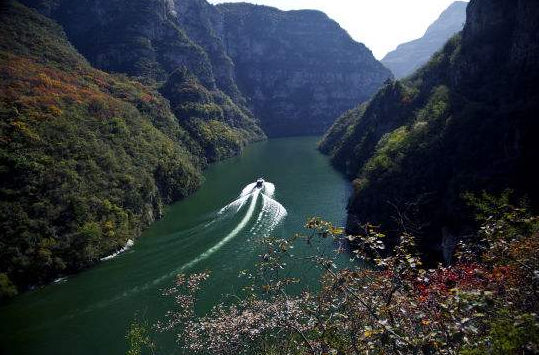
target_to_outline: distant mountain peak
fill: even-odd
[[[441,49],[445,42],[456,33],[462,30],[466,19],[466,9],[469,2],[461,1],[456,1],[444,10],[437,20],[428,27],[423,37],[400,45],[393,51],[389,53],[382,59],[382,63],[392,71],[396,78],[400,79],[411,74],[417,69],[427,62],[434,53]]]
[[[463,27],[466,19],[466,9],[469,2],[463,1],[455,1],[445,10],[441,13],[439,17],[435,22],[430,25],[425,33],[424,37],[450,32],[453,33],[460,31]]]

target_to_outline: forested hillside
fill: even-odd
[[[438,260],[442,250],[448,258],[458,236],[466,235],[471,224],[462,197],[464,193],[485,190],[495,194],[511,187],[521,196],[527,196],[534,206],[539,202],[539,194],[535,174],[538,126],[537,113],[539,102],[539,8],[533,0],[520,0],[516,2],[475,0],[468,6],[468,20],[462,33],[451,39],[439,53],[435,54],[428,64],[406,80],[388,83],[369,103],[343,115],[326,135],[320,145],[321,150],[331,155],[333,163],[354,180],[355,191],[348,207],[348,229],[356,232],[363,222],[382,224],[387,230],[411,229],[419,236],[422,249]]]
[[[70,273],[92,264],[125,244],[128,239],[138,235],[141,229],[160,216],[164,205],[187,195],[200,185],[203,160],[189,152],[201,149],[174,117],[167,102],[156,92],[122,75],[110,75],[91,67],[69,43],[58,25],[16,2],[9,1],[2,4],[0,18],[0,224],[2,232],[0,240],[0,295],[13,294],[17,289],[47,281],[61,273]]]
[[[184,116],[180,123],[188,130],[198,136],[197,140],[204,146],[203,154],[210,162],[237,154],[245,144],[266,138],[253,115],[245,106],[245,101],[235,85],[232,62],[225,54],[223,45],[215,35],[207,13],[201,12],[183,13],[201,0],[177,3],[163,0],[107,1],[100,0],[80,2],[67,1],[23,0],[22,2],[34,7],[63,26],[69,40],[80,53],[94,66],[107,72],[122,73],[139,78],[144,84],[162,86],[176,70],[186,70],[198,79],[193,88],[183,88],[190,91],[204,90],[207,96],[201,101],[191,101],[190,120]],[[174,107],[185,105],[180,95],[174,95],[169,91],[161,91]],[[214,112],[208,116],[207,108],[210,103]],[[215,11],[212,6],[201,1]]]
[[[180,67],[170,75],[167,81],[160,87],[159,91],[170,100],[173,112],[182,126],[186,129],[202,149],[195,152],[198,156],[204,156],[211,162],[219,160],[238,154],[243,146],[252,141],[258,140],[265,135],[253,120],[248,111],[234,104],[229,97],[220,91],[210,91],[200,84],[199,80],[184,67]]]
[[[390,74],[363,45],[355,42],[334,22],[319,12],[282,12],[275,9],[258,7],[216,7],[203,0],[170,1],[166,0],[104,1],[20,0],[38,12],[11,0],[1,4],[1,81],[2,149],[1,163],[2,225],[0,275],[5,294],[46,282],[59,275],[74,272],[94,263],[106,254],[116,250],[162,214],[163,206],[188,195],[201,184],[201,169],[209,163],[239,154],[246,144],[267,138],[262,128],[273,135],[310,134],[325,130],[336,116],[373,93]],[[262,19],[268,32],[273,31],[281,44],[289,41],[297,43],[274,58],[284,70],[276,73],[273,66],[257,85],[251,86],[244,74],[257,76],[260,48],[266,53],[281,45],[248,30],[257,18]],[[239,50],[246,40],[253,44],[247,56]],[[234,27],[234,19],[239,16],[246,27]],[[341,62],[333,71],[332,60],[342,54]],[[316,40],[323,28],[324,49]],[[279,22],[289,28],[282,33]]]

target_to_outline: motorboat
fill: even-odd
[[[256,184],[256,188],[262,188],[265,182],[266,181],[262,178],[258,178],[260,179],[257,179]]]

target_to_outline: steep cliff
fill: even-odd
[[[176,1],[168,0],[141,0],[119,1],[89,0],[83,1],[61,0],[57,1],[39,0],[24,0],[24,2],[57,21],[62,25],[71,43],[97,68],[114,73],[123,73],[140,78],[145,84],[161,86],[175,70],[182,68],[189,70],[212,96],[212,104],[220,107],[220,111],[230,111],[230,106],[235,111],[241,113],[241,120],[228,121],[230,115],[220,115],[211,117],[212,122],[218,120],[219,124],[205,125],[206,130],[198,130],[199,135],[205,131],[210,135],[218,135],[224,131],[233,132],[218,140],[207,137],[200,137],[212,146],[202,151],[211,153],[204,157],[210,162],[237,154],[246,143],[266,138],[252,114],[245,106],[245,100],[238,90],[233,77],[233,64],[224,51],[224,47],[213,29],[212,17],[219,16],[217,10],[203,0]],[[207,122],[211,119],[202,115],[203,111],[193,112],[200,123]],[[165,97],[170,100],[172,106],[178,106],[184,103],[174,101],[175,97],[168,97],[165,90]],[[192,131],[192,126],[184,128]],[[188,121],[182,120],[180,125]]]
[[[83,1],[61,0],[57,1],[39,0],[27,0],[22,2],[37,9],[44,14],[54,19],[62,25],[70,41],[84,57],[97,68],[111,72],[119,72],[160,81],[166,80],[167,74],[180,66],[185,66],[199,77],[202,82],[212,90],[215,86],[215,82],[210,61],[203,49],[191,41],[175,20],[176,14],[173,2],[164,0],[144,0],[122,1],[87,0]]]
[[[244,142],[264,138],[260,130],[252,130],[258,124],[251,112],[258,118],[265,133],[272,136],[319,134],[329,128],[335,118],[361,101],[367,100],[391,74],[372,55],[364,45],[353,41],[344,30],[322,13],[315,11],[296,11],[284,12],[273,8],[243,4],[227,4],[214,6],[203,0],[149,0],[119,1],[23,0],[28,4],[62,24],[69,38],[78,50],[96,67],[111,72],[120,72],[144,78],[149,82],[164,83],[176,69],[186,67],[207,90],[228,98],[251,121],[237,131]],[[239,127],[224,121],[233,131]],[[223,151],[227,147],[214,147]]]
[[[221,12],[214,6],[210,4],[205,0],[185,0],[174,2],[174,7],[180,26],[184,30],[191,40],[203,48],[206,52],[211,63],[217,86],[236,101],[245,104],[245,100],[238,88],[235,79],[235,70],[233,61],[227,54],[222,39],[222,30],[223,18]]]
[[[423,37],[410,42],[399,45],[397,49],[387,54],[381,61],[384,65],[392,71],[396,78],[403,78],[411,74],[420,67],[428,62],[431,56],[436,52],[440,50],[449,38],[461,31],[466,20],[466,8],[469,2],[460,1],[456,1],[447,8],[434,23],[430,25]]]
[[[238,86],[247,98],[252,110],[261,121],[262,127],[269,136],[277,136],[322,133],[331,125],[336,117],[360,102],[367,100],[392,74],[380,64],[363,44],[356,42],[336,23],[319,11],[281,11],[273,8],[242,3],[217,5],[224,17],[222,32],[227,53],[235,63]]]
[[[181,127],[167,101],[157,92],[123,75],[111,75],[93,68],[69,43],[59,25],[14,1],[4,1],[0,7],[0,297],[13,294],[17,285],[19,289],[49,281],[62,273],[72,273],[97,262],[102,257],[116,250],[162,214],[164,205],[187,196],[202,183],[201,169],[205,160],[197,153],[204,149],[199,139]]]
[[[321,149],[331,155],[333,162],[354,180],[355,192],[349,204],[348,228],[354,232],[363,222],[381,223],[394,231],[402,228],[401,221],[420,238],[420,247],[440,257],[440,250],[449,248],[455,236],[464,234],[471,222],[461,195],[467,191],[476,192],[484,190],[495,194],[512,187],[518,195],[527,195],[535,206],[539,201],[539,192],[534,175],[535,155],[538,150],[539,122],[536,117],[539,106],[539,8],[533,0],[521,0],[511,3],[501,0],[472,0],[467,11],[468,18],[463,32],[451,39],[439,53],[435,54],[429,63],[403,82],[388,83],[369,103],[342,116],[321,142]]]

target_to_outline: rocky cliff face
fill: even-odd
[[[533,173],[538,146],[539,122],[536,117],[539,106],[539,8],[534,0],[521,0],[511,3],[501,0],[471,0],[467,12],[467,21],[462,34],[452,38],[430,62],[406,80],[386,85],[370,102],[341,117],[323,140],[320,149],[332,155],[333,162],[354,179],[355,192],[349,204],[348,229],[357,232],[360,224],[367,222],[385,225],[389,231],[400,231],[404,225],[419,237],[420,247],[436,259],[451,253],[441,247],[456,236],[466,235],[466,229],[474,223],[462,197],[463,193],[486,191],[495,195],[510,187],[520,196],[527,195],[534,206],[539,206],[539,192]]]
[[[359,102],[367,100],[391,75],[373,56],[365,46],[352,40],[344,30],[322,13],[315,11],[298,11],[284,12],[273,8],[243,4],[211,5],[204,0],[160,0],[106,1],[102,0],[70,1],[25,0],[30,4],[62,24],[72,42],[93,65],[106,71],[119,72],[163,83],[173,71],[183,66],[193,73],[208,90],[222,92],[249,116],[248,107],[259,120],[265,132],[272,136],[320,134],[330,126],[335,118]],[[257,131],[250,135],[262,137]]]
[[[95,66],[106,71],[125,73],[129,75],[161,81],[166,79],[168,73],[181,66],[185,66],[199,77],[202,82],[211,89],[215,87],[215,81],[209,59],[204,50],[195,44],[178,25],[173,1],[163,0],[150,0],[116,1],[94,0],[79,1],[63,0],[53,2],[45,0],[28,0],[23,2],[36,8],[62,25],[72,44]]]
[[[226,52],[222,39],[222,30],[223,18],[221,12],[214,6],[203,0],[185,0],[173,2],[174,10],[179,24],[193,42],[202,47],[207,54],[212,66],[213,72],[217,86],[236,101],[244,104],[245,100],[238,88],[235,79],[235,70],[233,62]]]
[[[268,135],[275,136],[321,133],[333,123],[335,117],[353,107],[358,102],[367,100],[392,74],[378,62],[364,45],[353,41],[347,33],[323,13],[315,11],[293,11],[285,12],[272,8],[247,4],[226,4],[217,6],[224,16],[222,35],[228,55],[233,59],[236,67],[236,76],[238,84],[256,115],[260,118],[263,128]]]
[[[423,37],[410,42],[399,45],[396,50],[389,53],[382,59],[382,63],[392,71],[396,78],[403,78],[411,74],[417,69],[426,63],[435,52],[441,49],[447,40],[462,29],[466,20],[466,12],[467,2],[460,1],[456,1],[445,10],[440,16],[427,30]]]

